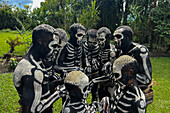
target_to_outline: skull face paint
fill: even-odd
[[[120,30],[116,30],[113,35],[114,37],[114,44],[116,48],[120,49],[124,47],[125,44],[126,46],[125,39],[126,41],[126,37],[124,37],[124,35],[122,33],[124,29],[118,29]]]
[[[65,83],[73,85],[78,87],[79,88],[84,99],[86,99],[87,98],[89,93],[90,93],[87,89],[87,87],[89,83],[89,79],[83,72],[79,71],[73,71],[69,73],[68,74],[65,79],[64,82]]]
[[[111,33],[110,29],[109,29],[106,27],[101,27],[97,32],[97,37],[99,46],[101,49],[105,48],[109,48],[110,47],[110,43]]]
[[[98,34],[97,39],[98,39],[98,43],[101,48],[104,48],[105,47],[106,35],[105,33],[100,33],[102,34]]]
[[[90,36],[89,35],[88,40],[87,42],[89,47],[92,48],[97,45],[95,44],[99,44],[97,42],[97,38],[94,38]]]
[[[77,37],[77,44],[80,45],[81,45],[83,37],[85,36],[85,31],[83,30],[78,29],[76,34],[75,35],[76,39]]]
[[[59,49],[60,48],[62,47],[58,46],[59,40],[59,38],[56,34],[56,37],[54,33],[53,35],[53,39],[48,45],[48,46],[50,50],[50,51],[47,56],[53,55],[52,54],[53,52],[57,52]]]
[[[50,52],[49,52],[48,56],[52,54],[54,51],[54,53],[58,53],[59,49],[60,50],[66,45],[67,41],[65,40],[60,39],[58,34],[54,34],[53,37],[53,41],[50,42],[48,46],[50,48]]]
[[[68,42],[72,44],[72,45],[76,47],[81,45],[84,37],[85,35],[86,30],[84,26],[79,23],[75,23],[71,25],[68,31],[69,35],[70,33],[70,38]]]
[[[126,83],[125,84],[126,80],[125,81],[121,79],[124,78],[125,78],[125,77],[121,70],[122,66],[118,66],[115,64],[113,64],[113,75],[114,73],[113,79],[114,81],[119,83],[122,87],[125,87]]]
[[[114,77],[113,76],[114,81],[115,81],[119,80],[122,76],[121,69],[119,69],[120,67],[119,68],[115,65],[113,65]]]
[[[118,49],[125,49],[126,48],[131,44],[132,40],[133,32],[131,28],[127,26],[121,26],[117,28],[113,34],[115,47]]]
[[[133,58],[127,55],[124,55],[122,56],[115,60],[115,61],[113,65],[113,69],[114,77],[113,76],[114,81],[116,81],[122,86],[123,86],[127,85],[129,81],[135,78],[135,74],[134,73],[136,73],[137,65],[137,61]],[[133,70],[133,73],[131,73],[130,74],[130,70]]]
[[[64,30],[59,28],[57,28],[53,34],[53,39],[49,42],[48,47],[50,51],[49,52],[47,56],[47,60],[48,59],[54,60],[55,58],[55,54],[56,54],[66,45],[67,41],[67,36],[63,34],[66,34]]]

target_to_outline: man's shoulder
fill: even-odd
[[[132,42],[132,45],[135,47],[141,48],[145,48],[148,49],[146,46],[141,44]]]
[[[18,64],[14,72],[13,81],[15,86],[18,87],[20,86],[22,77],[27,76],[31,76],[32,74],[32,69],[36,66],[31,65],[31,64],[28,60],[24,59],[22,59]]]
[[[22,59],[18,64],[14,72],[14,75],[21,76],[28,75],[32,75],[31,69],[32,70],[34,67],[35,69],[35,66],[31,64],[28,60],[24,59]]]
[[[141,53],[148,53],[149,51],[147,47],[143,45],[136,43],[133,42],[132,45],[133,43],[134,48],[138,49]]]

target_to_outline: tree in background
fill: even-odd
[[[87,29],[93,28],[96,27],[97,23],[100,21],[100,17],[98,16],[100,12],[98,11],[98,7],[96,7],[96,0],[92,1],[91,2],[91,7],[89,4],[86,9],[85,7],[82,11],[82,13],[79,18],[79,22],[83,24],[86,28]]]
[[[123,25],[129,25],[133,30],[135,34],[134,37],[134,41],[146,45],[152,52],[152,49],[156,49],[160,52],[160,48],[166,48],[166,52],[170,50],[169,37],[169,18],[170,12],[169,8],[170,6],[168,0],[45,0],[45,2],[42,2],[40,8],[36,8],[31,11],[29,6],[25,5],[25,9],[21,9],[21,5],[20,7],[8,5],[8,3],[0,0],[0,29],[7,29],[5,28],[16,29],[14,28],[22,29],[23,28],[16,18],[17,18],[21,21],[23,25],[26,30],[31,29],[35,27],[40,24],[49,24],[56,28],[60,27],[67,31],[71,24],[79,22],[83,24],[87,29],[93,27],[97,29],[103,26],[107,27],[113,32],[118,26]]]
[[[99,16],[101,20],[97,25],[98,29],[99,28],[103,26],[107,27],[112,31],[113,31],[120,25],[121,25],[122,16],[123,0],[104,0],[100,1],[102,0],[97,0],[96,6],[98,7],[100,8],[98,8],[100,12]]]
[[[3,2],[5,1],[0,0],[0,18],[1,16],[0,21],[0,29],[6,29],[8,28],[14,30],[16,25],[19,28],[21,28],[20,24],[17,22],[16,17],[20,19],[25,26],[26,28],[26,25],[28,29],[29,27],[30,19],[28,13],[29,15],[28,10],[29,6],[28,8],[27,6],[27,10],[25,9],[18,8],[15,4],[14,6],[8,4],[8,2]]]
[[[159,2],[158,3],[157,7],[156,7],[152,9],[150,17],[153,24],[153,34],[152,34],[153,36],[151,40],[153,40],[152,44],[155,43],[155,47],[157,51],[161,51],[161,47],[167,47],[166,51],[163,52],[168,52],[170,49],[170,3],[167,1],[161,1]]]
[[[12,6],[13,5],[7,5],[7,3],[2,1],[0,1],[1,2],[0,7],[0,18],[1,16],[0,21],[0,29],[8,29],[6,28],[14,29],[13,25],[14,27],[16,22],[14,17],[13,15]]]

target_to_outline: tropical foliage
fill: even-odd
[[[169,37],[170,31],[170,2],[167,0],[45,0],[45,2],[41,2],[41,7],[31,10],[31,6],[24,5],[24,9],[21,8],[21,4],[19,4],[19,7],[10,5],[2,0],[0,0],[0,29],[5,29],[9,28],[13,30],[17,28],[21,30],[24,26],[25,30],[32,30],[36,26],[40,24],[49,24],[57,28],[59,27],[64,29],[67,31],[70,25],[76,22],[82,23],[87,29],[91,28],[95,28],[97,29],[103,26],[107,27],[113,32],[118,26],[123,25],[129,25],[134,31],[134,41],[146,45],[150,50],[150,51],[154,50],[166,52],[170,51],[170,35]]]

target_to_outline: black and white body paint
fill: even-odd
[[[92,29],[88,30],[86,34],[87,42],[84,43],[84,49],[87,60],[83,60],[88,62],[83,64],[87,64],[89,65],[84,65],[83,67],[85,70],[86,75],[89,77],[90,81],[95,78],[99,76],[99,67],[100,65],[98,59],[99,51],[99,47],[97,39],[97,30],[95,29]],[[97,92],[98,84],[94,84],[92,90],[91,89],[92,95],[92,101],[97,100],[97,94],[98,96]]]
[[[67,37],[68,37],[66,32],[64,32],[66,31],[60,28],[57,28],[55,31],[55,35],[59,36],[60,37],[60,41],[59,39],[57,43],[59,44],[55,46],[59,49],[55,52],[56,58],[56,59],[53,70],[53,78],[56,79],[63,79],[60,77],[64,76],[64,72],[65,73],[61,67],[59,66],[58,65],[58,59],[60,56],[61,51],[68,41],[67,42]],[[59,73],[60,75],[61,76],[58,75]]]
[[[112,73],[112,62],[114,61],[116,54],[114,44],[113,46],[110,42],[111,36],[111,31],[106,27],[101,27],[97,32],[97,37],[100,50],[99,51],[98,60],[100,64],[99,72],[99,76],[104,76],[102,75],[108,76],[106,75]],[[105,81],[107,82],[101,83],[99,85],[99,90],[98,88],[99,97],[100,101],[103,97],[107,96],[110,97],[113,89],[113,84],[109,81]]]
[[[113,78],[111,78],[115,81],[116,85],[114,87],[113,98],[110,99],[110,105],[111,103],[110,109],[111,109],[110,111],[114,113],[145,113],[146,111],[146,105],[145,96],[141,89],[139,87],[136,81],[136,74],[138,70],[137,67],[138,64],[136,60],[133,58],[127,55],[122,55],[124,56],[121,56],[117,59],[115,61],[113,65]]]
[[[70,43],[68,42],[61,52],[58,62],[58,64],[61,68],[62,66],[62,69],[68,73],[69,72],[73,71],[80,70],[80,63],[82,56],[81,58],[82,54],[82,46],[76,47],[75,47]]]
[[[118,83],[117,85],[116,83],[115,88],[115,89],[113,93],[114,95],[110,102],[111,105],[110,110],[111,108],[110,112],[113,113],[146,113],[146,107],[145,96],[141,89],[138,87],[134,86],[128,89],[125,88],[121,89]]]
[[[44,113],[48,112],[51,113],[52,111],[52,104],[58,99],[65,94],[65,87],[63,86],[58,86],[58,81],[49,81],[49,79],[51,75],[53,64],[55,60],[55,52],[59,50],[57,47],[60,45],[60,35],[58,35],[54,34],[55,30],[52,26],[46,24],[42,24],[34,28],[32,38],[32,44],[33,44],[29,50],[23,58],[19,63],[14,72],[13,81],[16,88],[20,97],[20,101],[22,112],[27,113],[44,112]],[[55,92],[51,93],[51,91],[52,90]]]
[[[152,79],[152,69],[150,60],[149,55],[149,51],[145,46],[137,44],[138,43],[132,43],[133,46],[134,44],[134,48],[131,49],[128,53],[129,55],[133,57],[138,61],[139,65],[139,71],[136,76],[136,78],[140,87],[142,88],[143,87],[147,87],[144,85],[149,85],[151,83]]]
[[[104,27],[100,28],[97,32],[97,36],[98,42],[100,49],[99,55],[99,59],[101,63],[101,65],[103,65],[109,61],[109,62],[111,61],[112,63],[114,59],[116,54],[115,51],[116,51],[114,45],[113,46],[110,42],[111,36],[111,32],[107,27]]]
[[[62,112],[65,113],[95,113],[97,107],[101,112],[105,108],[107,109],[109,105],[109,100],[106,96],[100,103],[98,102],[94,102],[90,105],[88,105],[85,99],[87,98],[90,91],[91,85],[89,88],[89,84],[93,84],[89,83],[89,79],[83,72],[79,71],[73,71],[69,73],[68,74],[64,81],[66,88],[66,89],[69,93],[69,94],[63,106]],[[93,82],[98,82],[101,80],[99,79],[98,79]]]
[[[89,31],[88,29],[86,36],[87,40],[88,41],[84,43],[84,49],[87,60],[85,60],[89,62],[88,63],[90,64],[83,68],[88,68],[88,67],[91,69],[87,69],[86,73],[90,78],[91,79],[92,79],[98,76],[97,74],[99,73],[99,65],[100,65],[98,61],[99,49],[99,47],[97,39],[97,30],[95,29],[90,29]]]
[[[108,113],[109,109],[109,104],[110,106],[109,102],[109,98],[108,97],[104,97],[101,102],[93,101],[90,105],[85,101],[87,100],[82,100],[78,102],[70,102],[72,101],[68,98],[64,105],[62,109],[63,110],[62,113],[94,113],[99,112],[104,113]]]
[[[82,70],[81,65],[81,64],[83,57],[83,49],[82,42],[85,34],[85,30],[86,30],[81,24],[77,23],[76,23],[72,25],[69,30],[70,38],[67,43],[65,47],[62,50],[60,54],[60,57],[58,59],[58,65],[67,73],[69,73],[71,71]]]
[[[139,65],[139,70],[136,76],[137,81],[142,90],[145,90],[150,83],[151,83],[152,79],[152,68],[149,56],[149,51],[145,46],[132,42],[133,34],[133,33],[132,29],[128,26],[119,26],[115,31],[113,35],[114,36],[114,40],[115,46],[118,51],[117,54],[118,57],[122,55],[129,55],[136,59],[138,61]]]

